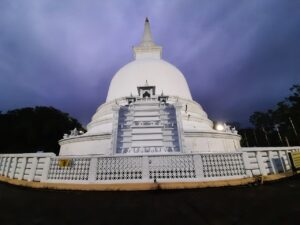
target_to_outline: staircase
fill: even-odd
[[[180,152],[179,136],[176,115],[176,110],[174,106],[166,103],[161,102],[154,98],[142,98],[126,106],[122,106],[119,110],[116,147],[116,153],[126,154],[155,153],[169,153]]]

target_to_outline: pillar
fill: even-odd
[[[149,157],[147,156],[142,156],[142,180],[144,181],[148,181],[150,180],[149,165],[150,161],[149,163]]]
[[[91,184],[92,183],[96,182],[97,174],[97,168],[98,158],[96,157],[92,157],[90,161],[89,171],[88,180]]]

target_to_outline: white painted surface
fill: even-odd
[[[156,94],[161,94],[162,92],[166,95],[178,96],[182,98],[191,100],[192,99],[190,91],[187,83],[183,75],[176,67],[165,61],[160,59],[144,58],[146,59],[138,59],[126,65],[119,70],[113,78],[110,85],[106,101],[107,102],[123,97],[128,96],[132,93],[133,95],[137,95],[137,87],[145,84],[146,80],[148,81],[149,85],[156,85]]]
[[[291,170],[291,164],[288,158],[288,152],[300,151],[300,147],[280,148],[274,148],[273,147],[260,149],[253,148],[232,153],[211,153],[160,155],[108,156],[56,156],[50,153],[14,154],[0,154],[0,175],[16,179],[40,182],[69,183],[131,183],[154,182],[180,182],[184,181],[188,182],[221,180],[243,178],[258,175],[266,175],[275,174]],[[70,166],[64,167],[59,166],[59,159],[66,159],[71,160]],[[278,164],[271,165],[270,161],[277,160]],[[15,170],[12,168],[21,168],[21,170]],[[16,158],[17,166],[13,163]]]
[[[61,148],[60,149],[60,155],[64,156],[67,155],[93,155],[97,154],[104,155],[108,155],[112,154],[111,149],[111,135],[103,134],[104,135],[99,134],[101,135],[84,135],[72,138],[66,139],[60,141]]]
[[[156,85],[156,94],[161,94],[162,92],[166,95],[178,96],[182,98],[191,100],[192,99],[190,91],[184,76],[175,66],[161,59],[162,52],[162,48],[154,43],[151,32],[149,21],[146,19],[145,24],[143,37],[141,43],[133,49],[135,60],[124,66],[117,72],[111,81],[106,101],[107,102],[130,95],[130,94],[137,95],[137,87],[144,85],[147,80],[149,85]]]
[[[240,136],[232,133],[223,131],[221,132],[217,131],[212,128],[212,122],[207,118],[207,114],[205,113],[200,105],[192,100],[188,100],[172,96],[169,96],[168,104],[179,105],[179,111],[176,111],[177,115],[180,111],[180,126],[184,135],[182,137],[183,148],[185,152],[218,152],[222,151],[227,152],[233,152],[240,148]],[[114,112],[118,112],[118,108],[125,105],[126,101],[122,98],[121,99],[104,104],[99,107],[88,126],[88,132],[84,135],[73,137],[70,140],[64,139],[60,141],[61,149],[60,155],[78,155],[101,154],[105,154],[109,155],[113,154],[113,149],[111,136],[113,132]],[[138,103],[138,107],[136,108],[135,115],[126,115],[128,121],[132,119],[136,121],[151,121],[155,120],[159,121],[161,117],[169,118],[161,115],[158,111],[158,104],[154,101],[149,101],[150,106],[145,107],[142,103]],[[153,132],[153,128],[150,126],[146,129],[141,129],[138,126],[127,132],[123,133],[129,137],[123,138],[129,141],[132,140],[131,136],[138,132],[144,133],[145,134]],[[94,136],[104,136],[101,134],[106,134],[106,138],[101,138],[95,139]],[[141,146],[145,146],[149,144],[145,144],[141,143]],[[155,146],[161,145],[161,143],[156,143]],[[162,132],[161,128],[155,130]],[[167,135],[167,131],[162,134]]]

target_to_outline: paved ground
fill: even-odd
[[[93,225],[108,224],[115,225],[119,224],[126,225],[140,224],[145,225],[151,224],[160,225],[202,225],[241,225],[245,224],[272,225],[300,225],[300,176],[272,183],[255,186],[197,189],[191,190],[157,191],[127,192],[91,192],[69,191],[38,190],[13,186],[5,183],[0,183],[0,225],[36,225],[40,224],[47,225]]]

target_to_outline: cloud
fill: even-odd
[[[104,1],[88,0],[84,1],[32,0],[25,1],[3,0],[0,4],[0,110],[5,110],[32,105],[52,105],[70,113],[84,123],[88,122],[98,106],[105,100],[110,80],[120,67],[132,60],[131,47],[139,43],[143,29],[144,16],[149,16],[154,40],[164,48],[163,57],[178,67],[185,75],[190,86],[193,97],[205,108],[212,119],[238,121],[248,126],[248,118],[252,112],[273,107],[275,103],[283,99],[288,93],[288,88],[296,83],[300,83],[300,42],[300,3],[296,1],[266,0],[242,1],[233,0],[221,1],[176,0],[172,1],[139,1],[135,0],[121,1]]]

